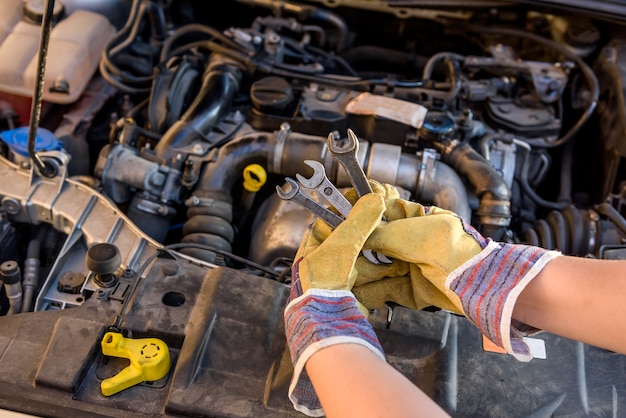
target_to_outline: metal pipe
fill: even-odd
[[[434,161],[434,166],[425,176],[422,187],[418,195],[422,200],[432,202],[436,206],[450,210],[454,212],[469,223],[471,222],[471,211],[465,186],[462,180],[453,168],[440,161]]]
[[[324,164],[329,179],[337,184],[340,176],[338,164],[327,154],[326,139],[322,137],[291,132],[288,126],[285,126],[274,134],[253,131],[240,135],[219,149],[219,153],[215,160],[204,167],[201,178],[194,194],[204,197],[209,193],[230,198],[230,190],[249,164],[259,164],[267,166],[268,172],[288,176],[309,172],[310,168],[303,161],[308,160],[317,160]],[[375,180],[396,185],[414,192],[417,196],[432,201],[439,206],[452,210],[469,220],[470,210],[465,188],[459,176],[447,165],[433,158],[427,162],[425,158],[402,153],[401,148],[395,145],[383,144],[374,144],[370,147],[365,141],[361,141],[360,149],[367,150],[359,159],[369,177]]]
[[[417,155],[402,153],[401,147],[394,145],[377,143],[362,148],[369,149],[366,167],[369,178],[385,183],[392,184],[412,192],[417,201],[427,202],[452,211],[469,222],[471,217],[471,211],[465,186],[459,175],[449,166],[443,162],[439,161],[437,153],[434,149],[426,149]]]

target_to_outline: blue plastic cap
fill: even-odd
[[[29,127],[21,127],[15,129],[4,131],[0,133],[0,139],[10,148],[13,153],[28,157],[28,137]],[[44,128],[38,128],[37,131],[35,149],[38,152],[45,151],[60,150],[62,149],[62,145],[52,132]]]

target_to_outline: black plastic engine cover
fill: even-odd
[[[123,331],[134,338],[156,337],[168,344],[173,364],[170,374],[159,381],[140,384],[108,397],[101,395],[100,386],[102,379],[113,376],[128,364],[128,360],[103,357],[99,344],[103,334],[115,321],[121,306],[119,302],[93,297],[79,307],[56,311],[28,313],[0,318],[0,407],[41,416],[104,416],[127,417],[147,416],[242,417],[298,417],[286,396],[292,368],[285,342],[282,314],[289,292],[287,285],[229,268],[207,268],[182,260],[161,259],[139,284],[122,322]],[[391,326],[386,328],[386,311],[375,312],[370,317],[382,343],[389,362],[407,376],[455,417],[559,417],[612,416],[626,407],[622,394],[626,385],[624,356],[544,333],[538,337],[546,342],[547,359],[522,363],[507,355],[484,352],[480,332],[464,318],[444,312],[429,312],[395,308]]]

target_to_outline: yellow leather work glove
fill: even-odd
[[[302,240],[292,268],[292,280],[290,300],[284,312],[285,332],[294,370],[288,393],[295,409],[311,416],[323,416],[323,410],[305,370],[305,364],[312,355],[322,348],[337,344],[358,344],[366,347],[384,360],[384,353],[376,335],[365,314],[367,310],[361,308],[351,291],[357,276],[355,263],[367,238],[380,222],[385,205],[381,195],[369,194],[354,205],[348,217],[334,231],[320,220],[315,221]]]
[[[362,259],[357,265],[360,276],[353,291],[361,303],[369,309],[380,308],[385,302],[390,301],[409,308],[418,309],[434,306],[460,314],[464,314],[462,307],[446,290],[427,279],[428,272],[423,272],[431,265],[419,263],[420,259],[413,256],[428,241],[427,250],[433,253],[432,259],[437,259],[443,270],[450,271],[482,251],[480,244],[459,226],[461,221],[453,212],[436,207],[428,207],[398,198],[385,201],[390,209],[386,213],[389,222],[377,229],[376,236],[367,241],[365,247],[381,252],[395,261],[390,265],[368,265]],[[403,252],[399,254],[398,247],[406,246]],[[386,274],[385,280],[380,280],[382,274]],[[394,235],[394,240],[387,239]]]
[[[462,314],[444,294],[416,271],[417,267],[406,261],[398,258],[392,259],[392,264],[374,264],[361,255],[356,262],[357,278],[352,289],[359,302],[368,309],[376,309],[381,307],[387,302],[393,302],[402,306],[419,310],[431,306],[435,306]],[[387,222],[408,217],[423,216],[425,207],[420,204],[401,199],[398,189],[392,185],[370,180],[370,184],[374,193],[382,196],[385,201],[385,208],[384,215]],[[360,199],[353,188],[345,193],[346,198],[353,204]],[[366,241],[364,249],[373,249]],[[444,209],[435,208],[440,212]],[[373,285],[365,286],[369,283]]]
[[[311,288],[334,290],[351,290],[357,277],[355,263],[367,238],[381,222],[383,212],[385,208],[384,202],[380,195],[372,194],[365,197],[355,204],[348,217],[334,230],[321,220],[317,219],[304,235],[295,257],[294,267],[301,285],[302,293]]]
[[[523,341],[521,332],[512,326],[512,312],[518,296],[525,287],[549,261],[558,256],[559,252],[531,246],[499,243],[483,236],[453,212],[436,207],[428,207],[401,199],[386,199],[386,221],[380,224],[365,243],[364,248],[373,250],[394,259],[394,263],[387,266],[372,266],[360,261],[356,264],[360,275],[353,289],[355,296],[367,307],[380,307],[386,300],[417,309],[432,305],[463,314],[471,321],[493,342],[503,348],[520,360],[527,361],[531,359],[528,347]],[[381,278],[382,273],[389,276]]]

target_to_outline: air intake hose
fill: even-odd
[[[467,143],[449,139],[445,139],[437,142],[433,142],[432,146],[441,154],[442,161],[447,163],[463,176],[474,186],[476,195],[480,200],[479,208],[476,212],[481,226],[481,233],[497,240],[501,240],[510,223],[511,215],[510,208],[511,192],[504,180],[485,158],[476,151]]]
[[[193,102],[180,119],[168,129],[155,147],[156,156],[168,161],[175,153],[177,148],[184,147],[194,140],[200,138],[206,138],[210,133],[212,129],[230,110],[230,105],[239,89],[242,76],[241,66],[218,54],[213,54],[203,76],[203,82],[199,93]]]

